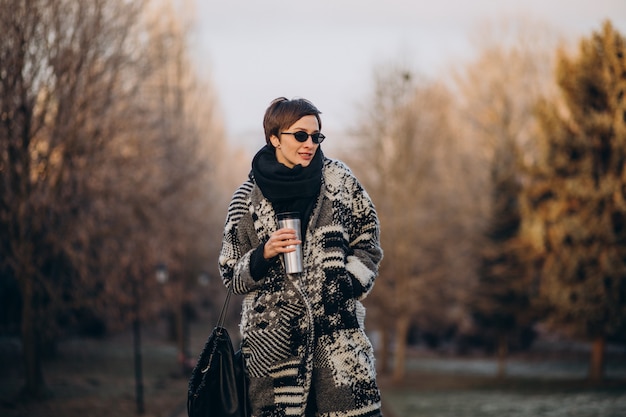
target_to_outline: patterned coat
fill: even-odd
[[[219,264],[223,282],[238,294],[244,294],[241,323],[242,345],[250,378],[249,389],[254,417],[303,416],[312,383],[320,416],[380,416],[380,394],[376,382],[373,349],[364,331],[365,310],[361,301],[372,289],[382,255],[379,240],[379,223],[373,203],[359,182],[342,162],[325,158],[321,190],[310,218],[303,244],[304,272],[298,275],[287,275],[281,262],[275,262],[263,279],[255,282],[250,273],[250,255],[256,247],[267,240],[278,227],[273,207],[250,178],[234,194],[228,210]]]

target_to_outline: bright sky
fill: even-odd
[[[547,23],[569,38],[578,39],[600,29],[603,21],[607,18],[626,37],[626,0],[344,0],[319,0],[307,2],[296,0],[197,0],[197,20],[198,30],[193,47],[202,71],[215,85],[226,124],[227,133],[235,145],[257,148],[263,145],[262,116],[270,101],[279,96],[308,98],[323,112],[324,132],[340,131],[354,126],[357,103],[364,100],[372,85],[372,74],[375,66],[389,62],[403,62],[424,75],[434,75],[446,69],[453,60],[470,58],[472,50],[469,38],[482,23],[520,15]]]

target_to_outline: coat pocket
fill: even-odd
[[[288,359],[297,356],[298,349],[306,344],[307,331],[304,325],[305,313],[305,306],[297,299],[286,300],[281,296],[274,294],[257,295],[255,298],[244,303],[241,328],[244,341],[248,355],[247,362],[249,372],[252,377],[268,377],[274,364]]]

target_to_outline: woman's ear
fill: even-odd
[[[273,135],[270,137],[270,141],[273,147],[276,148],[280,148],[280,142],[279,138],[275,135]]]

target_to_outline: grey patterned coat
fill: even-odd
[[[325,158],[321,189],[310,219],[303,244],[304,272],[300,275],[287,275],[281,263],[275,262],[264,278],[255,282],[250,273],[250,255],[256,247],[269,239],[270,234],[277,229],[274,209],[251,178],[234,193],[228,211],[219,263],[222,280],[238,294],[245,294],[240,327],[250,380],[249,389],[254,416],[303,416],[312,383],[320,416],[380,416],[380,395],[375,378],[375,365],[372,347],[364,331],[365,310],[361,301],[372,289],[382,255],[379,239],[379,223],[373,203],[359,182],[342,162]]]

